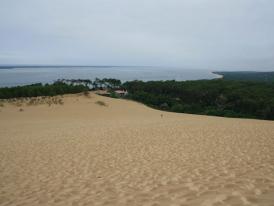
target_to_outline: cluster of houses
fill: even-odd
[[[117,96],[122,97],[127,95],[129,93],[125,90],[115,90],[114,92]]]
[[[129,94],[128,93],[126,90],[114,90],[113,93],[118,97],[123,97]],[[105,90],[100,90],[96,92],[97,94],[107,96],[111,96],[111,93],[109,91]]]

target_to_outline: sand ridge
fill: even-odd
[[[20,112],[18,107],[6,104],[1,108],[0,117],[0,205],[138,205],[202,205],[206,206],[217,205],[274,205],[274,121],[269,121],[225,118],[171,113],[154,110],[136,102],[109,98],[91,94],[90,98],[82,95],[65,95],[64,100],[64,105],[53,105],[21,106],[24,110]],[[96,104],[97,100],[105,102],[106,106]]]

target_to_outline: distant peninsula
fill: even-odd
[[[231,80],[256,81],[270,82],[274,82],[274,71],[261,72],[255,71],[215,71],[212,73],[219,75],[221,75],[224,80]]]

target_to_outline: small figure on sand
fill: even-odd
[[[161,118],[163,118],[163,114],[161,114]]]

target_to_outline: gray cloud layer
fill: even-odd
[[[1,0],[0,5],[0,64],[56,64],[121,65],[141,65],[180,66],[190,68],[233,69],[274,69],[274,0],[268,0]]]

